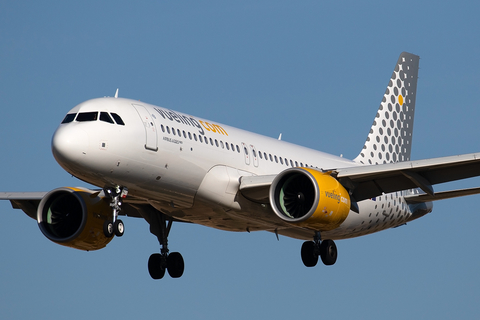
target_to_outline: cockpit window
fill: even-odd
[[[63,124],[72,122],[75,118],[76,114],[74,113],[70,113],[72,114],[67,114],[61,123]]]
[[[109,123],[114,124],[114,122],[110,116],[107,112],[101,112],[100,115],[100,121],[108,122]]]
[[[85,112],[83,113],[79,113],[77,116],[76,121],[82,122],[89,121],[96,121],[98,117],[98,112]]]
[[[119,115],[115,113],[111,113],[112,116],[118,125],[125,125],[125,124],[122,119]]]

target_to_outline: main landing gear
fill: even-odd
[[[156,219],[150,222],[151,233],[156,235],[161,246],[161,252],[152,254],[148,261],[148,268],[150,276],[155,280],[162,279],[167,271],[172,278],[179,278],[183,275],[184,269],[184,261],[182,255],[178,252],[169,253],[168,244],[168,237],[173,221],[168,219],[168,225],[164,214],[160,213],[159,215],[155,215]]]
[[[123,221],[117,218],[120,211],[121,211],[122,199],[126,197],[128,193],[128,188],[124,187],[117,186],[113,188],[111,187],[104,188],[104,192],[106,197],[110,198],[111,202],[110,203],[113,212],[113,216],[112,220],[105,221],[103,227],[104,235],[108,238],[112,237],[114,234],[118,237],[121,237],[124,233],[124,226]]]
[[[319,255],[322,261],[325,265],[332,265],[336,262],[337,258],[337,249],[335,244],[333,240],[325,240],[321,241],[320,233],[318,232],[314,236],[314,241],[307,241],[303,243],[301,250],[301,257],[303,262],[306,267],[313,267],[317,264]]]

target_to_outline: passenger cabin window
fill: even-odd
[[[110,116],[107,112],[101,112],[100,115],[100,121],[108,122],[109,123],[114,124],[114,122]]]
[[[64,124],[64,123],[68,123],[72,122],[75,118],[76,114],[74,113],[70,113],[72,114],[67,114],[61,123]]]
[[[85,112],[83,113],[79,113],[77,116],[76,121],[82,122],[91,121],[96,121],[98,117],[98,112]]]
[[[122,119],[119,115],[115,113],[111,113],[111,114],[115,121],[118,125],[125,125],[125,124]]]

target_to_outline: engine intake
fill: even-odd
[[[326,231],[336,229],[346,218],[350,210],[350,198],[348,193],[344,187],[334,178],[330,174],[309,168],[291,168],[282,172],[276,177],[272,183],[269,196],[271,206],[277,216],[283,220],[293,224],[302,226],[319,231]]]
[[[82,250],[97,250],[103,248],[113,239],[105,237],[103,230],[103,225],[110,215],[111,209],[108,203],[104,201],[96,193],[89,190],[73,188],[58,188],[46,194],[39,204],[37,211],[37,221],[40,229],[45,236],[50,240],[58,244]]]

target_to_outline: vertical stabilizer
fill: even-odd
[[[419,56],[404,52],[400,56],[390,80],[366,141],[362,151],[353,161],[366,164],[375,164],[390,163],[410,160],[414,117],[417,82],[419,63]]]

